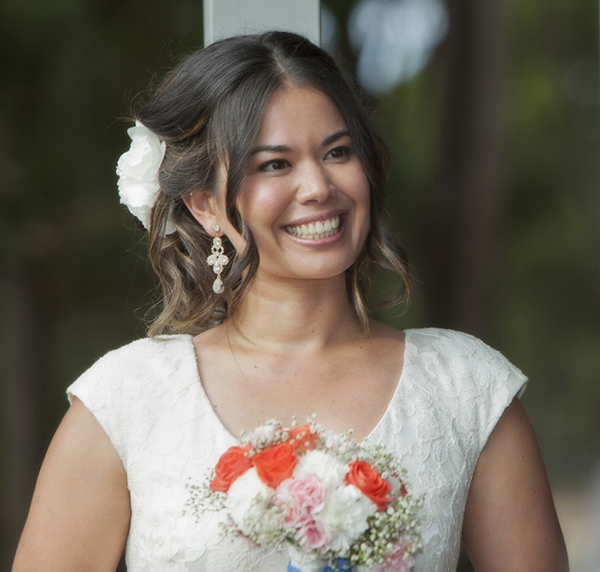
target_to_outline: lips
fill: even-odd
[[[340,216],[335,216],[328,219],[308,223],[299,225],[289,225],[285,226],[285,230],[289,233],[299,238],[306,239],[322,239],[336,234],[340,229]]]

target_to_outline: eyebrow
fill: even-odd
[[[262,152],[283,153],[288,153],[292,152],[292,148],[284,145],[264,145],[253,148],[250,154],[251,155],[257,154]]]
[[[251,150],[250,155],[253,155],[264,152],[279,153],[290,153],[294,150],[290,147],[285,145],[263,145],[255,147]],[[348,129],[342,129],[324,138],[321,143],[321,147],[325,147],[333,143],[344,136],[350,136],[350,133]]]
[[[342,129],[328,136],[322,141],[321,146],[325,147],[333,143],[339,139],[345,136],[350,136],[350,133],[348,129]]]

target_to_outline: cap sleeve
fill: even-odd
[[[94,416],[109,438],[112,444],[124,463],[126,463],[126,448],[124,444],[127,438],[127,413],[131,390],[131,379],[125,372],[127,361],[136,360],[137,348],[133,347],[133,351],[115,350],[102,357],[67,388],[67,395],[71,404],[76,396]]]
[[[435,330],[435,343],[440,366],[445,375],[440,375],[438,379],[446,385],[447,405],[455,425],[461,426],[462,432],[475,440],[477,452],[481,451],[500,418],[513,399],[522,395],[526,387],[527,377],[502,354],[471,335],[447,330]]]

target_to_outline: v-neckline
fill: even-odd
[[[188,350],[190,351],[190,362],[194,370],[194,380],[197,384],[202,397],[210,407],[210,410],[216,424],[225,435],[235,444],[240,444],[240,437],[233,434],[225,425],[217,413],[214,406],[209,398],[201,379],[198,358],[193,338],[191,334],[184,334],[183,336],[187,343]],[[403,330],[404,336],[403,362],[402,369],[395,388],[383,414],[370,432],[365,437],[360,440],[360,443],[366,443],[379,429],[384,423],[389,414],[393,404],[396,400],[399,393],[405,377],[408,363],[410,356],[409,345],[410,330]]]

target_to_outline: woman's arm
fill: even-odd
[[[122,463],[104,431],[93,416],[79,400],[75,399],[53,438],[40,472],[28,518],[18,548],[12,572],[31,572],[35,571],[54,572],[96,572],[115,571],[124,548],[129,526],[130,508],[126,477]]]
[[[566,550],[539,448],[531,426],[519,400],[515,399],[506,410],[491,435],[480,456],[469,493],[463,529],[464,544],[476,572],[568,572],[568,564]]]

